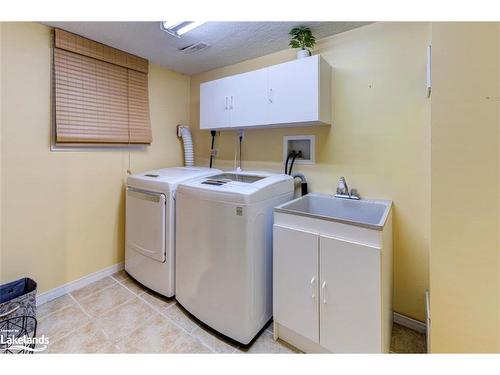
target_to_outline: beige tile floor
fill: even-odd
[[[268,326],[250,346],[244,347],[228,340],[202,325],[194,319],[173,299],[167,299],[145,288],[122,271],[111,276],[39,306],[37,313],[38,321],[38,336],[44,334],[51,339],[47,353],[298,353],[296,349],[279,340],[273,341],[272,325]],[[425,340],[423,335],[400,326],[394,325],[392,346],[393,352],[408,353],[425,352]]]

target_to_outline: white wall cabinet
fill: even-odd
[[[285,64],[276,65],[268,68],[269,86],[269,94],[270,98],[268,122],[272,124],[285,123],[304,123],[317,121],[319,118],[319,78],[319,60],[312,58],[305,58],[292,61]]]
[[[267,80],[268,78],[265,70],[260,70],[252,72],[237,75],[227,78],[230,88],[229,112],[230,116],[230,124],[231,128],[235,124],[242,128],[256,126],[265,123],[268,113],[268,101],[266,96]]]
[[[273,301],[274,335],[306,352],[361,353],[380,353],[389,352],[392,326],[392,220],[390,215],[383,230],[379,231],[338,223],[322,223],[321,220],[299,218],[297,216],[276,212],[273,234]]]
[[[261,127],[301,126],[310,125],[326,125],[331,124],[331,68],[321,56],[317,55],[296,60],[253,71],[203,83],[200,86],[200,129],[237,129]]]
[[[204,100],[200,100],[200,117],[204,119],[204,122],[207,126],[207,128],[215,128],[222,129],[230,126],[230,113],[229,109],[230,103],[230,80],[217,80],[209,82],[200,86],[200,97],[204,97]]]

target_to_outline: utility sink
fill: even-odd
[[[344,223],[368,228],[378,230],[382,230],[387,219],[392,203],[391,201],[381,200],[356,200],[337,198],[331,195],[316,193],[311,193],[304,196],[279,206],[275,208],[275,211],[285,213]]]
[[[273,227],[273,303],[274,339],[280,338],[305,352],[322,353],[385,353],[390,351],[393,315],[392,306],[392,201],[336,198],[332,195],[312,193],[275,207]]]

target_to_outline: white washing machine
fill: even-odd
[[[272,317],[272,234],[273,208],[292,199],[294,187],[292,177],[284,174],[273,174],[262,172],[228,172],[179,184],[177,192],[176,265],[176,298],[182,306],[204,323],[221,333],[243,344],[248,344]]]
[[[169,298],[175,294],[175,193],[178,183],[191,179],[222,173],[217,169],[190,167],[176,167],[155,170],[129,176],[127,180],[126,199],[126,225],[125,270],[135,279],[149,288]]]

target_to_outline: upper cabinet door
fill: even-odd
[[[275,322],[293,330],[314,342],[319,343],[318,280],[318,242],[319,236],[316,234],[284,227],[275,224],[273,231],[273,314]]]
[[[200,129],[216,129],[225,128],[230,126],[230,111],[229,107],[230,103],[230,94],[229,77],[200,84]]]
[[[267,95],[268,79],[268,73],[266,68],[229,77],[230,81],[231,90],[229,102],[231,127],[240,128],[251,126],[258,126],[267,123],[268,111],[268,99]]]
[[[380,327],[381,321],[381,300],[380,249],[325,236],[320,236],[320,345],[335,353],[380,353],[382,340]]]
[[[318,121],[319,117],[319,56],[313,56],[296,60],[282,64],[272,66],[268,68],[269,78],[268,94],[269,98],[269,109],[268,124],[275,124]]]

